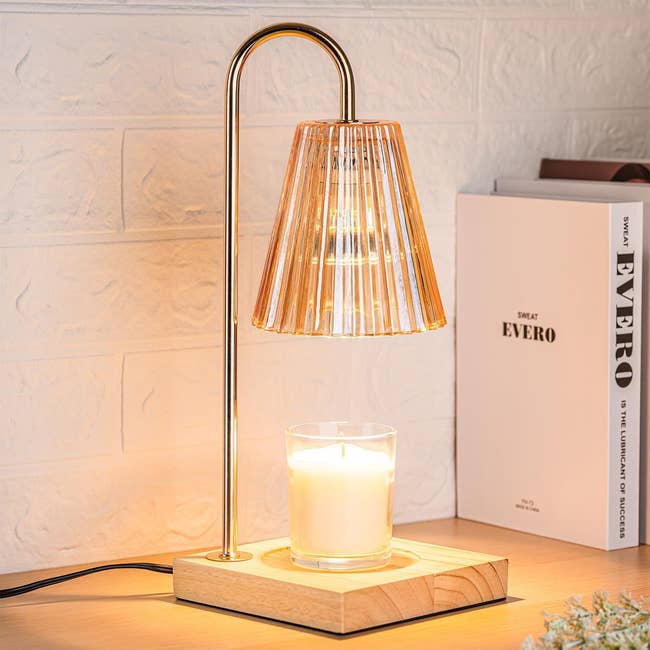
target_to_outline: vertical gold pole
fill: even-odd
[[[207,555],[209,559],[221,561],[238,561],[251,558],[251,554],[237,551],[237,316],[238,281],[237,264],[239,185],[239,94],[242,68],[248,57],[257,47],[267,41],[280,36],[295,36],[307,39],[320,45],[330,56],[337,67],[340,83],[340,121],[353,122],[355,118],[355,89],[353,75],[349,61],[340,46],[325,33],[313,27],[297,23],[283,23],[267,27],[253,34],[239,47],[230,63],[225,92],[225,178],[224,217],[225,223],[224,246],[224,342],[223,373],[224,380],[223,439],[223,528],[222,549]]]

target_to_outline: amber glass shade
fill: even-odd
[[[418,202],[399,124],[387,121],[353,122],[300,122],[296,130],[253,318],[254,326],[281,333],[329,336],[369,336],[403,334],[435,329],[446,323]]]

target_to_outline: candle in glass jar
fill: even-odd
[[[392,528],[392,493],[394,478],[394,458],[384,452],[365,448],[351,442],[341,442],[322,446],[296,450],[288,456],[290,527],[292,551],[297,556],[364,556],[389,551]]]

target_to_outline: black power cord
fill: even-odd
[[[121,563],[113,564],[101,565],[74,572],[45,579],[19,586],[4,589],[0,589],[0,599],[12,597],[33,591],[42,588],[98,572],[115,569],[141,569],[161,573],[172,574],[173,570],[172,566],[152,563]]]

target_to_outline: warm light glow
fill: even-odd
[[[370,336],[400,334],[436,329],[446,323],[400,127],[396,122],[377,121],[373,122],[304,122],[298,125],[288,165],[272,238],[252,321],[257,327],[282,333],[329,336]]]

